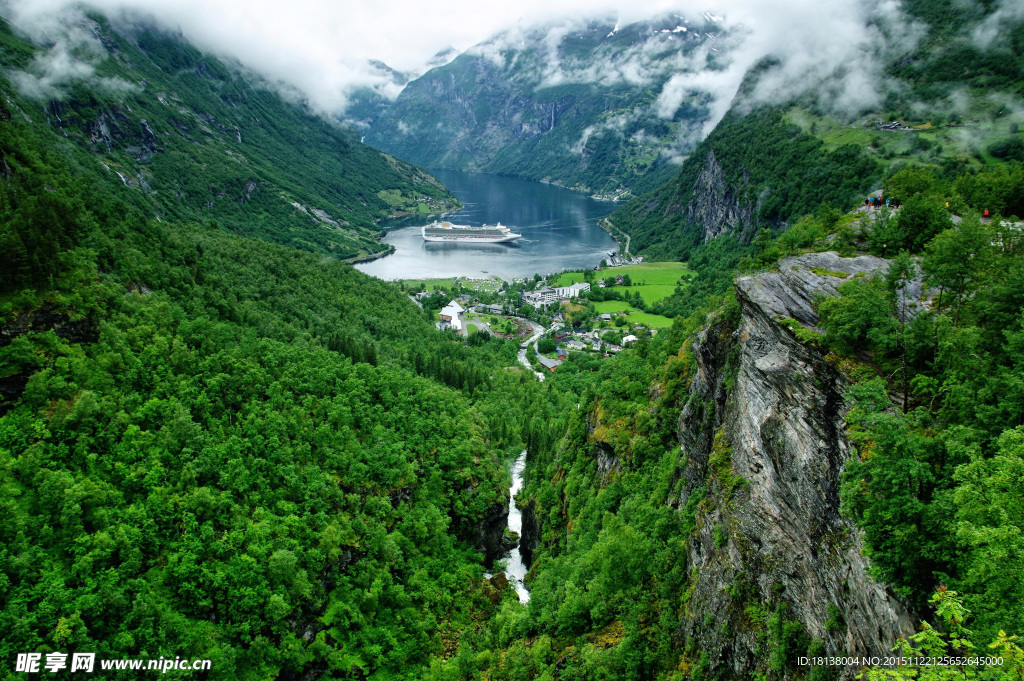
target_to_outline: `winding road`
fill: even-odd
[[[543,326],[531,320],[518,317],[511,317],[512,319],[529,325],[533,331],[533,335],[522,343],[518,355],[519,362],[529,370],[533,371],[540,382],[545,380],[544,374],[534,370],[527,357],[527,353],[530,346],[534,344],[534,351],[536,352],[535,342],[547,331]]]

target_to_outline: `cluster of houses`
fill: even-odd
[[[596,282],[599,288],[606,288],[609,283],[606,279],[598,279]],[[618,275],[614,277],[614,281],[616,285],[623,285],[623,275]]]
[[[608,357],[621,351],[623,347],[637,341],[638,337],[632,334],[625,336],[622,340],[622,345],[607,343],[603,341],[598,331],[580,332],[558,331],[552,336],[558,343],[554,358],[538,354],[538,359],[542,366],[552,372],[568,358],[569,350],[584,351],[589,348],[598,352],[604,351],[603,357]]]
[[[557,344],[554,358],[538,354],[537,359],[548,371],[553,371],[567,359],[570,351],[584,351],[603,352],[604,358],[620,352],[624,347],[638,340],[637,336],[631,334],[624,337],[621,345],[605,342],[598,330],[582,331],[558,330],[552,335]],[[452,329],[460,333],[465,333],[466,325],[465,314],[467,309],[463,305],[470,306],[472,299],[468,296],[460,296],[448,303],[439,313],[439,321],[435,324],[439,330]],[[556,296],[563,292],[566,298],[577,297],[582,290],[589,290],[589,284],[583,283],[549,290],[556,292]],[[502,305],[476,304],[474,310],[479,313],[498,315],[503,313]],[[601,319],[611,319],[611,314],[602,314]],[[561,299],[556,297],[552,302]]]

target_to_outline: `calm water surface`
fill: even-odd
[[[402,218],[385,224],[388,233],[384,241],[396,247],[393,254],[372,262],[356,265],[357,269],[385,280],[434,278],[456,276],[481,277],[491,275],[507,280],[567,269],[596,266],[607,253],[619,250],[613,239],[597,225],[598,220],[608,215],[619,205],[615,202],[597,201],[584,194],[537,182],[488,174],[435,170],[435,174],[466,207],[446,217],[455,224],[475,225],[502,223],[524,237],[511,244],[457,244],[424,242],[419,228],[433,220],[423,217]]]

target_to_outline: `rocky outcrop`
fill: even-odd
[[[736,288],[752,305],[779,319],[794,319],[810,329],[817,329],[818,317],[814,302],[822,297],[834,295],[840,285],[850,280],[875,273],[884,274],[889,268],[889,260],[870,255],[848,258],[840,257],[836,252],[806,253],[785,258],[778,263],[778,271],[737,279]],[[920,271],[902,293],[900,311],[912,317],[928,304]]]
[[[787,258],[779,264],[780,271],[739,279],[736,286],[741,312],[738,319],[721,319],[698,334],[692,347],[694,359],[688,397],[678,422],[678,436],[685,459],[683,491],[675,502],[683,509],[696,493],[696,531],[688,540],[689,561],[695,580],[680,632],[709,655],[709,664],[729,675],[746,676],[766,672],[768,662],[762,646],[767,635],[765,614],[771,611],[797,624],[830,655],[884,655],[898,637],[913,633],[912,616],[890,589],[872,579],[857,528],[839,514],[840,475],[851,452],[844,430],[846,378],[816,350],[800,343],[779,319],[796,319],[810,326],[818,321],[812,303],[817,292],[833,291],[844,279],[884,268],[885,261],[873,257],[841,258],[833,252]]]
[[[755,209],[753,202],[743,196],[745,187],[750,181],[744,172],[744,185],[739,187],[730,185],[727,181],[722,166],[716,158],[713,150],[709,150],[704,164],[700,171],[692,188],[692,198],[686,207],[686,217],[688,222],[700,230],[702,243],[731,232],[742,243],[749,243],[756,234]]]
[[[522,533],[519,545],[520,551],[524,565],[528,568],[532,566],[536,551],[540,546],[541,528],[537,499],[531,499],[522,507]]]
[[[868,255],[844,259],[834,252],[820,253],[811,253],[784,258],[778,263],[778,272],[768,272],[738,279],[736,283],[737,290],[754,306],[773,315],[778,319],[791,318],[811,327],[816,327],[819,318],[814,305],[817,299],[823,296],[834,295],[841,284],[850,279],[876,272],[886,272],[889,262],[879,257]]]
[[[46,304],[35,310],[15,316],[12,320],[0,326],[0,348],[8,345],[12,340],[29,332],[43,332],[52,330],[60,338],[66,339],[73,343],[93,342],[98,339],[98,325],[96,320],[90,318],[74,319],[67,313],[58,312],[54,305]]]
[[[506,529],[502,541],[502,549],[503,555],[507,554],[518,547],[520,541],[520,537],[518,533],[510,529]]]
[[[494,503],[487,512],[475,525],[472,542],[476,550],[483,552],[485,557],[484,565],[488,569],[493,568],[494,561],[501,557],[506,551],[504,547],[504,534],[508,521],[509,508],[507,504]]]

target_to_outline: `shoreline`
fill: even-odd
[[[604,231],[610,235],[619,247],[619,253],[625,256],[629,256],[629,245],[631,238],[629,235],[615,227],[608,217],[598,220],[598,226]],[[626,240],[626,246],[624,251],[620,237],[620,234],[625,236]]]
[[[394,246],[388,243],[388,249],[379,253],[369,254],[350,260],[343,261],[345,264],[352,265],[360,264],[374,261],[393,254],[396,250]]]

